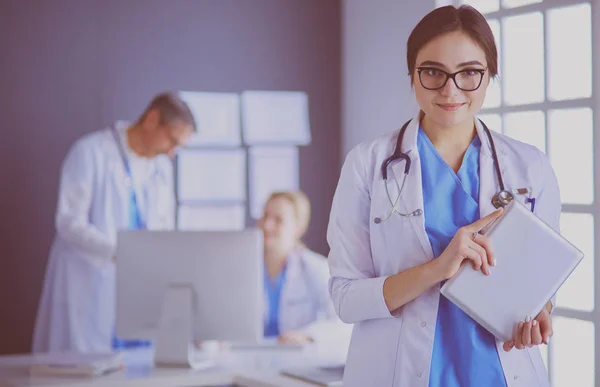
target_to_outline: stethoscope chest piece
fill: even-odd
[[[507,206],[514,198],[514,195],[510,192],[506,190],[501,190],[495,194],[492,199],[492,203],[495,208],[498,209],[498,208]]]

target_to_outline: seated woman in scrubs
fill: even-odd
[[[346,326],[337,318],[328,290],[329,268],[325,257],[308,249],[300,240],[308,228],[310,217],[310,202],[303,192],[277,192],[272,194],[265,204],[264,215],[259,221],[259,226],[264,232],[264,284],[265,304],[264,337],[277,337],[280,342],[301,344],[328,339],[341,330],[349,331],[350,326]]]

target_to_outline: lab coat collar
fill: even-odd
[[[492,146],[480,120],[475,116],[475,126],[482,145],[481,149],[481,153],[485,155],[491,159],[493,159]],[[505,146],[504,141],[498,141],[498,137],[496,132],[491,128],[488,127],[492,136],[494,140],[494,144],[499,158],[505,156],[506,154]]]
[[[417,146],[417,138],[420,125],[420,121],[422,117],[423,112],[419,110],[419,113],[411,120],[406,129],[402,143],[402,152],[411,155],[411,162],[413,158],[418,157]],[[395,137],[396,142],[398,137]]]
[[[480,121],[477,118],[476,123],[477,131],[482,143],[479,160],[480,166],[479,213],[480,211],[480,219],[496,210],[492,203],[492,198],[500,189],[500,185],[496,170],[495,162],[491,150],[491,145]],[[502,175],[505,185],[509,179],[506,172],[506,157],[505,143],[497,137],[497,133],[490,129],[491,134],[494,141],[500,169],[500,174]]]
[[[131,122],[130,121],[122,120],[117,120],[114,124],[114,128],[118,131],[125,131],[131,126]]]
[[[297,247],[288,255],[286,263],[286,276],[295,278],[302,275],[302,247]]]
[[[407,214],[419,209],[424,209],[423,199],[421,170],[420,161],[417,149],[417,138],[420,122],[421,112],[416,117],[412,119],[407,128],[402,143],[402,151],[410,156],[411,166],[400,198],[399,199],[398,208],[400,212]],[[427,257],[433,258],[433,251],[427,235],[425,231],[424,216],[411,216],[407,218],[410,222],[423,250]],[[405,162],[397,160],[392,163],[391,168],[397,183],[401,185],[404,178],[404,170]],[[393,192],[391,195],[393,201],[398,193],[395,184],[388,181],[384,181]]]

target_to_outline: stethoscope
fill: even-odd
[[[139,219],[141,223],[141,228],[146,228],[146,221],[143,217],[142,211],[140,209],[138,195],[134,187],[133,182],[133,177],[131,167],[124,148],[121,141],[120,136],[117,130],[114,128],[111,130],[120,155],[123,166],[127,175],[126,181],[126,185],[132,190],[132,203],[135,207],[136,211],[139,215]],[[148,205],[147,191],[143,193],[145,193],[146,204]]]
[[[378,217],[374,217],[374,222],[378,224],[389,219],[394,212],[404,217],[408,217],[419,216],[423,214],[423,209],[417,209],[409,213],[402,213],[397,208],[411,165],[411,159],[407,153],[402,152],[401,147],[405,132],[411,120],[409,120],[401,127],[393,154],[383,161],[381,168],[382,176],[384,181],[385,189],[391,208],[388,214],[384,218]],[[495,208],[506,207],[514,198],[514,194],[505,188],[501,172],[494,141],[490,131],[484,122],[480,120],[487,137],[488,137],[491,147],[495,170],[498,180],[500,189],[492,198],[492,203]],[[393,201],[388,189],[388,175],[387,171],[390,164],[397,160],[405,160],[404,175],[400,186],[396,177],[394,178],[398,191],[397,198]]]

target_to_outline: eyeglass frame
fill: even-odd
[[[421,86],[427,90],[433,90],[431,91],[439,90],[445,87],[449,79],[451,78],[455,84],[456,87],[460,90],[469,92],[476,91],[481,85],[485,74],[488,69],[464,69],[453,73],[449,73],[445,71],[438,68],[432,67],[418,67],[417,70],[418,75]],[[433,70],[438,71],[442,73],[447,77],[444,82],[440,87],[434,88],[425,87],[421,78],[421,72],[424,70]],[[464,89],[458,86],[455,76],[459,74],[468,71],[472,71],[476,72],[480,74],[480,80],[478,84],[475,88],[471,89]]]
[[[181,138],[175,135],[173,127],[169,125],[163,125],[161,129],[163,130],[166,137],[170,144],[171,149],[173,150],[177,149],[186,145],[186,142],[181,140]]]

